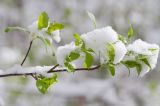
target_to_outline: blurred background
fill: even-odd
[[[29,37],[25,33],[18,31],[14,31],[10,33],[4,33],[4,29],[8,26],[17,26],[26,27],[36,20],[40,12],[46,11],[53,20],[64,23],[66,27],[61,32],[62,42],[58,45],[63,45],[73,40],[72,34],[76,32],[80,34],[93,30],[93,26],[85,11],[90,11],[95,15],[97,22],[97,27],[100,28],[110,25],[120,34],[126,36],[129,24],[132,23],[135,33],[134,39],[140,38],[150,43],[155,43],[160,44],[160,0],[0,0],[0,69],[6,69],[16,64],[20,64],[24,57],[29,45]],[[157,67],[142,78],[134,77],[128,77],[127,73],[123,73],[123,70],[118,70],[117,74],[114,78],[104,69],[100,71],[84,72],[75,72],[74,74],[64,73],[59,73],[58,83],[51,87],[48,93],[44,95],[39,93],[35,85],[35,81],[31,78],[20,77],[16,78],[0,78],[0,106],[160,106],[160,62],[158,61]],[[55,58],[50,56],[45,52],[45,48],[41,41],[37,40],[34,44],[24,66],[47,65],[51,65],[56,64]]]

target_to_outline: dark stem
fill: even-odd
[[[33,39],[30,43],[29,47],[26,54],[24,59],[23,60],[21,64],[21,67],[23,65],[30,51],[33,41]]]
[[[36,73],[11,73],[13,74],[8,74],[0,75],[0,77],[4,77],[17,76],[32,76],[38,74]],[[88,71],[95,70],[99,68],[100,68],[101,65],[97,65],[97,66],[90,68],[78,68],[74,70],[76,71]],[[52,73],[61,72],[65,72],[68,70],[66,69],[54,69],[59,65],[57,65],[55,66],[48,71],[47,73]]]

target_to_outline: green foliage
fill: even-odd
[[[67,69],[68,72],[74,72],[75,70],[72,64],[71,63],[66,61],[64,64]]]
[[[6,27],[4,31],[7,33],[11,31],[12,31],[10,27],[7,27],[7,29]]]
[[[110,43],[108,43],[107,46],[107,56],[109,57],[109,61],[112,62],[114,61],[115,56],[115,52],[114,45]]]
[[[56,30],[62,30],[64,27],[64,25],[60,23],[50,23],[49,28],[48,26],[47,32],[50,36],[52,32]]]
[[[128,39],[130,40],[134,33],[132,25],[130,23],[130,26],[128,30]]]
[[[94,15],[92,15],[94,14],[88,11],[87,12],[87,13],[92,22],[94,26],[95,29],[96,27],[96,20]]]
[[[157,48],[152,48],[148,49],[149,51],[153,52],[157,50]]]
[[[72,51],[69,55],[68,58],[69,56],[70,61],[73,61],[79,58],[80,56],[80,54],[76,52]]]
[[[127,42],[126,38],[121,35],[118,35],[118,39],[124,43],[125,44],[127,44]]]
[[[108,63],[107,65],[108,67],[108,69],[113,77],[115,74],[115,65],[111,63]]]
[[[67,67],[68,72],[74,72],[75,71],[74,66],[70,63],[73,61],[79,58],[80,56],[81,55],[77,52],[74,51],[70,52],[70,54],[65,57],[65,62],[64,63],[65,67]]]
[[[48,26],[49,18],[47,13],[45,12],[41,12],[38,18],[38,29],[40,30],[47,27]]]
[[[92,66],[93,62],[93,57],[89,51],[85,51],[84,54],[85,52],[85,60],[83,64],[85,68],[90,68]]]
[[[44,94],[48,91],[49,87],[57,82],[57,78],[58,76],[59,75],[55,74],[50,78],[46,78],[46,77],[38,79],[36,82],[36,85],[39,91]]]
[[[136,68],[138,75],[140,75],[142,68],[141,64],[136,61],[130,60],[126,60],[128,61],[122,61],[121,63],[125,65],[128,69],[132,68]]]
[[[140,54],[139,53],[137,57],[136,55],[136,60],[139,60],[143,62],[151,69],[151,67],[150,63],[149,63],[147,58],[149,57],[146,55]]]
[[[82,43],[81,39],[79,34],[76,33],[73,35],[75,39],[75,44],[76,46],[80,46]]]

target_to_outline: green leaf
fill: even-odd
[[[49,28],[48,26],[47,32],[50,36],[52,32],[56,30],[60,30],[64,28],[64,25],[60,23],[50,23]]]
[[[42,14],[41,12],[38,18],[38,29],[40,30],[44,28],[48,27],[49,18],[47,13],[46,12],[42,12]]]
[[[118,35],[118,39],[124,43],[125,44],[127,44],[127,42],[126,38],[121,35]]]
[[[36,82],[36,85],[39,91],[44,94],[47,92],[50,86],[57,82],[57,79],[58,75],[56,74],[54,74],[53,77],[49,78],[45,78],[47,77],[40,79],[39,78]]]
[[[109,61],[113,62],[115,57],[115,52],[114,45],[110,43],[108,43],[107,46],[107,54],[109,58]]]
[[[65,62],[64,64],[67,69],[68,72],[75,72],[75,70],[72,64],[68,62]]]
[[[130,23],[130,26],[128,30],[128,39],[132,39],[130,38],[132,37],[134,33],[132,25]]]
[[[151,69],[152,69],[150,64],[149,63],[147,58],[142,59],[140,60],[142,61]]]
[[[96,20],[94,15],[92,15],[94,14],[88,11],[87,12],[87,13],[94,26],[95,29],[96,27]]]
[[[152,48],[148,49],[149,51],[153,52],[157,50],[157,48]]]
[[[82,42],[79,34],[76,33],[73,35],[75,39],[75,45],[78,46],[82,44]]]
[[[90,48],[86,50],[88,51],[89,52],[95,53],[93,49]]]
[[[121,63],[125,65],[128,69],[131,68],[136,68],[138,75],[140,75],[140,73],[142,69],[142,68],[141,64],[136,61],[130,60],[126,60],[128,61],[122,61]]]
[[[138,55],[136,58],[137,60],[141,60],[143,62],[151,69],[151,67],[150,62],[149,64],[147,57],[148,59],[147,55],[139,54]]]
[[[7,29],[6,27],[4,31],[7,33],[13,30],[9,27],[7,27]]]
[[[114,64],[108,63],[110,64],[106,64],[108,65],[108,69],[113,77],[115,74],[115,69]]]
[[[68,58],[69,56],[70,62],[75,60],[79,58],[80,56],[80,54],[76,52],[72,51],[69,55]]]
[[[85,60],[83,64],[85,68],[90,68],[92,66],[93,62],[93,57],[90,52],[86,51],[85,52]]]

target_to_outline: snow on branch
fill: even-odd
[[[146,42],[139,39],[130,44],[134,32],[131,24],[128,31],[128,35],[127,37],[120,35],[110,26],[108,26],[101,28],[93,29],[95,30],[80,35],[76,33],[73,35],[75,40],[68,44],[61,46],[55,47],[61,40],[60,34],[60,30],[64,29],[65,26],[61,23],[49,20],[48,14],[46,12],[42,12],[39,16],[37,21],[36,21],[31,25],[25,29],[26,28],[19,28],[18,26],[18,30],[26,31],[29,33],[29,37],[31,41],[25,57],[21,64],[22,65],[16,65],[9,69],[2,75],[0,77],[17,76],[31,76],[37,80],[36,85],[41,93],[45,93],[51,85],[57,82],[57,74],[51,75],[51,73],[64,72],[64,71],[71,72],[87,70],[94,70],[99,68],[105,65],[113,77],[116,73],[116,69],[118,65],[124,65],[128,69],[130,74],[130,70],[134,70],[138,76],[144,76],[149,70],[153,70],[157,63],[158,56],[159,50],[159,46],[155,44],[150,44]],[[53,49],[58,65],[52,66],[44,66],[26,67],[22,67],[28,55],[32,45],[34,39],[39,39],[43,42],[46,47],[46,51],[49,48]],[[94,15],[89,12],[89,16],[95,25],[96,24]],[[13,29],[17,29],[13,27],[9,27],[4,31],[8,32]]]

